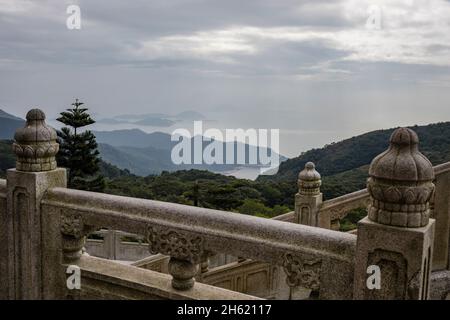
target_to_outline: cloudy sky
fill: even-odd
[[[281,132],[281,152],[288,156],[294,156],[305,150],[375,129],[444,121],[450,121],[450,0],[388,0],[384,1],[348,0],[325,1],[263,0],[129,0],[70,0],[0,0],[0,108],[22,117],[30,107],[41,107],[52,118],[79,96],[98,117],[129,113],[159,112],[174,113],[186,110],[195,110],[216,121],[213,125],[219,128],[279,128]],[[81,9],[81,30],[70,30],[66,27],[67,5],[77,4]]]

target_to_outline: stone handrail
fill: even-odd
[[[295,218],[295,212],[293,211],[287,213],[273,217],[272,220],[282,221],[287,222],[294,222]]]
[[[237,299],[244,300],[254,300],[259,298],[199,283],[192,290],[186,291],[173,290],[171,287],[171,276],[169,275],[140,268],[120,264],[113,261],[83,255],[80,259],[78,265],[81,271],[83,285],[80,290],[74,292],[74,298],[83,299],[134,299],[147,300],[170,299],[193,300],[218,299],[223,300],[232,300]]]
[[[339,229],[339,220],[343,218],[347,215],[349,211],[359,208],[363,207],[367,207],[370,198],[367,189],[363,189],[355,192],[331,199],[323,202],[319,210],[319,218],[320,222],[319,224],[323,227],[335,229]]]
[[[434,170],[436,177],[437,177],[442,174],[447,172],[450,171],[450,162],[445,162],[447,163],[444,163],[434,166]]]
[[[62,188],[49,189],[42,201],[43,211],[51,215],[63,212],[67,220],[75,219],[79,227],[93,226],[123,231],[148,237],[149,241],[156,252],[172,256],[175,252],[164,249],[164,241],[168,238],[174,241],[167,245],[175,250],[179,249],[188,251],[191,259],[198,261],[201,255],[210,252],[226,253],[284,266],[293,287],[298,285],[320,290],[320,297],[324,299],[339,299],[350,298],[352,294],[351,284],[353,274],[356,239],[354,235],[266,219],[183,205],[80,191]],[[305,280],[301,271],[306,267],[313,272],[313,276]],[[181,243],[188,244],[180,249]]]
[[[113,230],[101,230],[91,233],[89,238],[86,239],[86,249],[88,253],[94,256],[114,260],[132,261],[137,262],[141,260],[145,260],[150,254],[148,251],[148,244],[134,234]],[[224,255],[220,256],[214,256],[214,258],[210,257],[209,262],[209,267],[211,268],[233,262],[235,259],[228,255]],[[273,220],[289,222],[294,222],[294,212],[291,212],[271,218]],[[136,242],[131,242],[120,240],[125,236],[136,239]],[[97,239],[90,237],[94,235],[102,237],[104,239]]]
[[[168,264],[170,257],[160,254],[155,254],[157,255],[152,255],[140,260],[131,263],[131,265],[141,268],[164,273],[168,273]]]

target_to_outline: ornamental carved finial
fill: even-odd
[[[59,149],[59,146],[57,142],[57,135],[54,129],[49,126],[45,123],[45,115],[43,111],[39,109],[32,109],[26,114],[26,126],[17,130],[14,137],[15,141],[13,145],[13,150],[16,155],[16,169],[20,171],[35,172],[48,171],[56,169],[57,165],[55,157]]]
[[[321,175],[316,171],[314,162],[309,162],[305,164],[305,168],[300,172],[298,178],[298,182],[299,194],[308,196],[309,195],[316,195],[320,194],[321,179]]]
[[[434,190],[434,171],[431,163],[418,149],[419,140],[417,134],[409,128],[399,128],[394,131],[391,137],[389,149],[374,158],[370,166],[367,186],[371,198],[368,210],[369,219],[378,223],[392,226],[413,228],[426,226],[429,220],[430,210],[430,203]]]

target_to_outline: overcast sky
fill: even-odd
[[[335,1],[251,0],[129,0],[70,0],[0,0],[0,108],[20,116],[32,107],[41,107],[51,118],[70,104],[76,96],[82,99],[98,117],[127,113],[161,112],[175,113],[187,110],[195,110],[216,121],[214,125],[219,128],[279,128],[281,132],[281,152],[288,156],[296,156],[302,151],[375,129],[445,121],[450,121],[450,0],[392,0],[380,1],[350,0]],[[81,7],[81,30],[69,30],[66,26],[66,9],[72,3]],[[366,25],[370,16],[375,17],[379,9],[381,20],[380,28],[375,24]]]

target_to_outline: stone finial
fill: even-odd
[[[368,215],[369,219],[380,224],[413,228],[427,226],[429,219],[429,203],[434,191],[434,171],[431,163],[418,149],[419,140],[417,135],[413,130],[406,128],[399,128],[394,131],[390,140],[390,145],[388,149],[373,159],[369,171],[368,188],[371,198]]]
[[[315,170],[315,166],[313,162],[309,162],[305,164],[305,168],[299,173],[298,180],[299,194],[304,195],[316,195],[320,194],[321,179],[321,175]]]
[[[19,171],[36,172],[47,171],[56,169],[57,165],[55,157],[59,149],[59,145],[56,141],[57,137],[56,131],[45,123],[45,115],[43,111],[39,109],[32,109],[27,114],[25,127],[17,130],[15,134],[15,141],[13,145],[13,150],[17,157],[16,164],[16,169]]]

